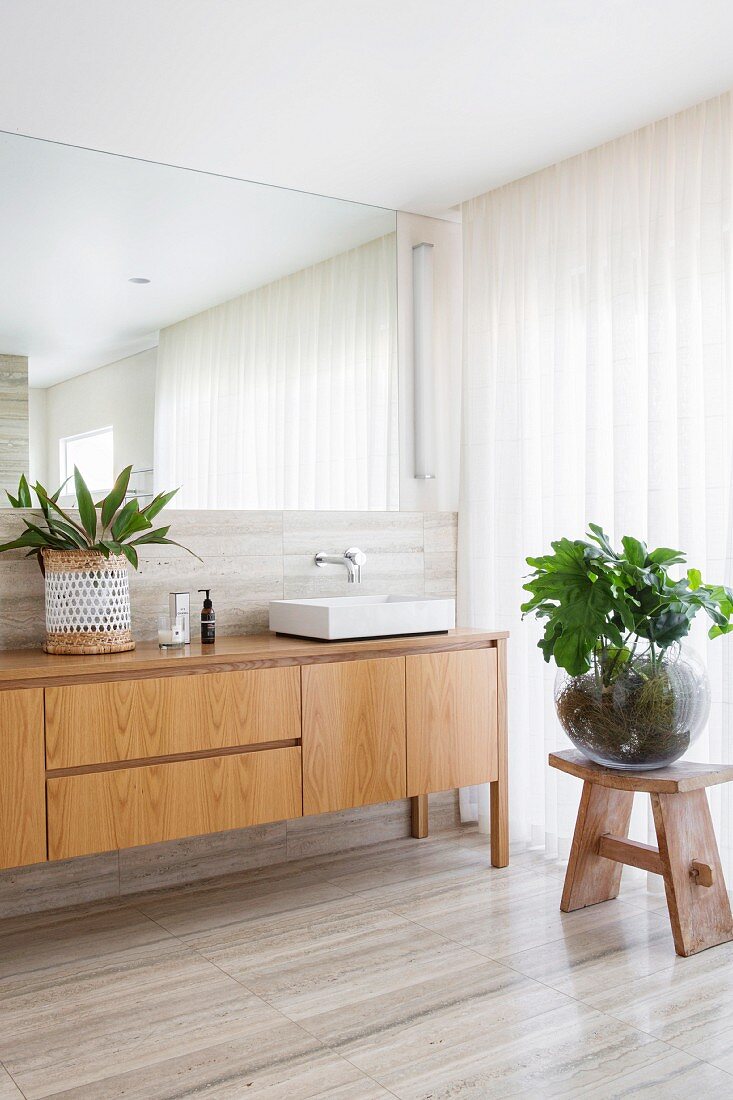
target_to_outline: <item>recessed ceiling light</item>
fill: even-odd
[[[133,284],[148,284],[152,281],[148,278],[142,277],[131,277],[128,281]]]

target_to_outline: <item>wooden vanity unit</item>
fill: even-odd
[[[489,781],[491,785],[491,857],[495,867],[508,864],[506,706],[506,633],[458,630],[442,635],[336,643],[314,642],[267,635],[223,638],[205,649],[194,643],[184,651],[160,651],[155,643],[143,643],[133,652],[102,656],[62,657],[32,651],[0,652],[0,868],[7,868],[215,832],[411,797],[413,836],[427,836],[427,793]]]

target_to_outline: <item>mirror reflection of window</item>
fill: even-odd
[[[60,466],[62,483],[73,476],[75,467],[79,469],[93,495],[105,495],[114,485],[114,440],[112,427],[105,427],[101,429],[74,436],[67,437],[60,439]],[[64,496],[69,498],[74,496],[73,480],[67,485]]]

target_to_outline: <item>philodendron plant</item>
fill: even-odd
[[[558,719],[575,746],[598,763],[620,768],[661,768],[681,756],[704,727],[710,706],[709,685],[704,668],[691,651],[680,650],[677,644],[688,635],[693,619],[702,610],[713,621],[708,634],[713,638],[732,631],[733,592],[725,586],[704,584],[699,570],[691,568],[678,580],[669,573],[671,568],[685,563],[682,552],[664,547],[651,550],[639,539],[624,536],[621,550],[615,550],[601,528],[591,523],[587,541],[562,539],[552,543],[552,554],[526,559],[533,571],[524,587],[531,597],[522,606],[523,613],[545,621],[544,635],[538,644],[548,662],[552,659],[567,674],[558,676],[554,690]]]
[[[73,477],[79,520],[58,504],[65,484],[51,494],[37,481],[31,488],[24,474],[20,479],[17,496],[7,493],[12,507],[20,509],[34,509],[33,494],[37,497],[40,514],[30,518],[22,516],[25,529],[19,537],[0,546],[0,552],[18,548],[28,548],[28,556],[36,555],[43,571],[42,549],[64,551],[88,550],[97,551],[106,557],[123,554],[134,568],[138,567],[137,546],[148,544],[182,545],[167,537],[171,526],[153,527],[153,521],[177,493],[177,489],[157,494],[150,503],[141,507],[138,498],[126,499],[132,467],[128,466],[119,474],[111,491],[101,500],[95,503],[83,477],[75,466]]]
[[[708,634],[712,638],[732,631],[733,591],[725,586],[704,584],[699,569],[689,568],[682,579],[673,579],[669,568],[687,561],[682,551],[666,548],[648,549],[644,542],[629,536],[622,538],[622,551],[614,550],[602,528],[590,523],[587,541],[563,538],[551,544],[554,553],[525,559],[534,570],[523,587],[531,596],[522,606],[523,613],[546,621],[544,636],[538,644],[547,662],[552,660],[573,677],[594,669],[604,684],[610,684],[641,643],[648,651],[652,669],[662,653],[687,635],[694,618],[702,609],[713,622]]]

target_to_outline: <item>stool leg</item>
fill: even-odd
[[[667,901],[676,953],[684,957],[733,939],[733,921],[708,802],[704,788],[689,792],[668,794],[652,794],[651,799],[664,878]],[[712,885],[700,885],[691,870],[693,861],[707,865],[712,873]]]
[[[582,792],[561,903],[561,911],[568,912],[615,898],[619,892],[622,868],[621,864],[598,855],[599,838],[607,833],[620,837],[627,837],[633,804],[633,792],[606,788],[585,780]]]

